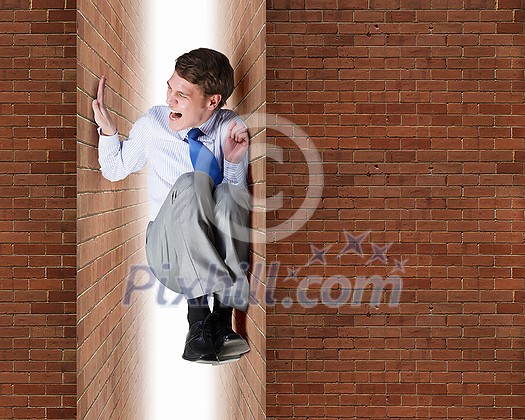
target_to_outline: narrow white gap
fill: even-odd
[[[171,420],[175,419],[214,420],[218,408],[214,406],[215,400],[215,367],[185,361],[181,358],[188,329],[186,300],[182,299],[178,305],[168,305],[155,302],[153,306],[151,323],[152,327],[150,343],[146,344],[151,373],[150,378],[151,382],[149,393],[151,400],[149,406],[150,413],[148,420]],[[174,71],[175,58],[195,48],[204,47],[214,48],[213,0],[194,0],[190,1],[172,0],[153,0],[151,5],[153,9],[151,15],[153,20],[149,26],[151,31],[151,49],[150,53],[152,73],[150,80],[153,96],[152,105],[165,104],[167,81]],[[162,298],[171,303],[178,295],[166,289]]]

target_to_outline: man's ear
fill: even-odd
[[[207,107],[209,110],[213,110],[217,109],[221,101],[222,97],[220,94],[212,94],[214,95],[209,95],[207,98]]]

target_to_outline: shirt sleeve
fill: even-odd
[[[227,183],[247,186],[248,170],[248,165],[249,161],[248,156],[248,150],[241,161],[241,162],[235,164],[228,161],[224,157],[223,166],[223,183]],[[243,120],[236,114],[232,111],[228,111],[228,116],[223,123],[223,130],[221,130],[222,138],[222,146],[224,143],[228,127],[234,119],[235,120],[246,126]]]
[[[147,114],[139,118],[134,124],[128,137],[121,142],[117,133],[111,136],[102,135],[99,128],[99,135],[98,158],[101,170],[103,176],[110,181],[118,181],[124,179],[130,174],[138,171],[142,169],[148,161],[147,150],[147,144],[149,133],[149,119]]]
[[[248,154],[247,152],[242,161],[236,164],[229,162],[224,158],[223,183],[227,183],[247,186],[248,164]]]

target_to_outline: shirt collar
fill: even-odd
[[[197,140],[203,143],[211,143],[215,142],[214,131],[215,124],[218,114],[217,110],[215,110],[209,119],[202,124],[197,127],[202,131],[204,135],[200,136]],[[185,139],[188,133],[192,127],[177,131],[181,139]]]

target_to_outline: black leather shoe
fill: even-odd
[[[246,340],[232,329],[229,325],[219,324],[215,326],[215,350],[219,363],[226,363],[238,360],[242,354],[247,353],[250,349]]]
[[[204,320],[195,322],[190,328],[186,338],[185,346],[182,358],[189,361],[201,363],[205,363],[218,364],[218,359],[215,349],[214,336],[214,332],[212,328],[213,321],[216,319],[216,315],[212,313],[205,318]]]

